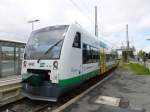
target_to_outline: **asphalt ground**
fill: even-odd
[[[118,67],[114,72],[112,77],[94,89],[83,97],[64,110],[64,112],[146,112],[150,112],[150,76],[146,75],[144,75],[140,76],[135,74],[130,70],[125,70],[120,67]],[[129,100],[130,104],[129,108],[121,108],[105,105],[95,103],[96,99],[101,95],[114,97],[121,98],[126,98]]]

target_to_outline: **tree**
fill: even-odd
[[[144,59],[145,57],[145,52],[141,50],[140,50],[137,55],[139,56],[137,57]]]

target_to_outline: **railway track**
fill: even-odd
[[[24,98],[20,100],[6,105],[1,107],[0,110],[0,112],[39,112],[43,109],[49,106],[52,106],[52,102],[37,101],[34,101],[27,98]]]
[[[53,102],[37,101],[31,100],[27,98],[24,98],[15,102],[5,105],[1,107],[0,108],[0,112],[51,112],[49,111],[55,112],[59,112],[61,111],[74,102],[85,94],[92,90],[94,88],[105,80],[109,77],[110,77],[110,73],[117,67],[114,68],[108,72],[100,76],[97,76],[86,81],[79,86],[75,88],[73,92],[71,91],[70,91],[66,93],[62,96],[61,97],[58,101],[59,102]]]

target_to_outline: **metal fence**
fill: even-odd
[[[19,75],[21,72],[21,64],[23,56],[24,49],[25,45],[25,43],[17,42],[10,41],[0,40],[0,78],[3,77],[5,77],[13,75]]]

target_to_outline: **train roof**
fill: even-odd
[[[31,33],[38,33],[43,31],[47,31],[59,28],[68,28],[70,26],[68,25],[56,25],[52,26],[49,26],[35,30]]]
[[[97,37],[94,35],[90,33],[86,30],[79,24],[77,23],[72,23],[74,24],[66,25],[55,25],[42,28],[38,29],[33,31],[32,33],[37,33],[43,31],[47,31],[51,29],[64,28],[68,28],[66,27],[70,28],[68,27],[73,26],[74,28],[74,26],[80,29],[86,33],[86,34],[91,35],[89,36],[97,41],[97,40],[100,42],[98,43],[100,47],[106,48],[110,48],[110,46],[105,42],[103,40],[98,40]]]
[[[105,43],[101,41],[100,42],[100,47],[107,48],[108,48],[108,45]]]
[[[94,35],[90,33],[86,30],[79,24],[77,23],[73,23],[75,24],[70,24],[74,26],[74,25],[82,30],[89,35],[91,35],[89,36],[97,41],[99,41],[99,46],[105,48],[109,48],[109,45],[105,42],[103,40],[99,40],[98,37],[97,37]]]

